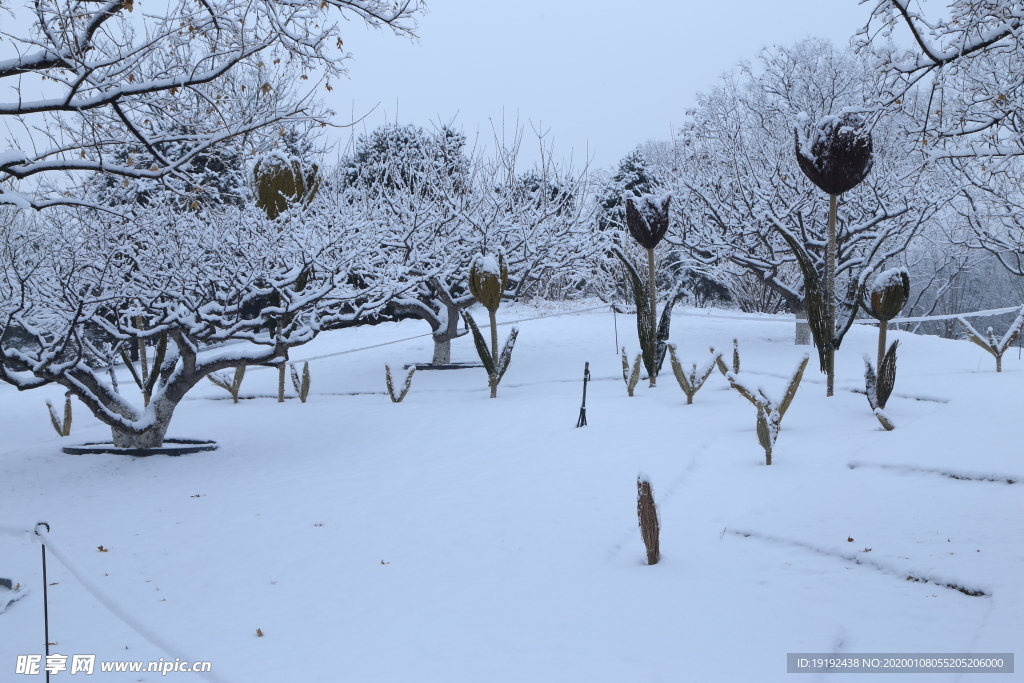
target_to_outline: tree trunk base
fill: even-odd
[[[440,341],[436,339],[434,341],[434,350],[431,365],[438,366],[451,364],[451,344],[450,340]]]

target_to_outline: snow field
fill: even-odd
[[[787,652],[1013,652],[1024,631],[1020,577],[1024,564],[1024,464],[1015,446],[1022,399],[1017,387],[1024,365],[1011,350],[997,376],[992,358],[971,344],[890,331],[901,342],[895,391],[886,409],[899,427],[885,434],[862,396],[862,354],[876,348],[875,328],[855,326],[837,355],[837,396],[826,400],[814,350],[792,345],[792,319],[679,309],[672,326],[683,368],[704,360],[709,344],[729,355],[738,337],[743,378],[781,397],[787,375],[807,349],[812,358],[775,446],[773,465],[765,468],[755,433],[755,411],[716,370],[688,407],[667,363],[654,390],[642,379],[633,398],[626,397],[610,312],[596,311],[519,323],[520,338],[496,400],[489,400],[484,370],[419,371],[403,404],[393,404],[384,392],[384,364],[429,360],[430,337],[313,361],[310,402],[275,403],[276,372],[251,368],[241,394],[267,396],[232,405],[228,394],[207,382],[179,405],[169,435],[218,439],[220,451],[178,457],[64,456],[61,444],[106,439],[110,433],[77,404],[71,438],[60,440],[51,429],[43,400],[62,396],[52,388],[22,393],[0,386],[5,438],[0,443],[0,525],[28,528],[45,518],[62,550],[136,615],[195,659],[211,660],[215,673],[230,681],[783,681]],[[49,571],[51,652],[150,661],[167,656],[105,610],[55,559]],[[38,544],[0,535],[0,574],[24,581],[33,592],[0,616],[0,672],[18,655],[43,651]],[[330,332],[292,353],[296,360],[418,335],[425,325],[408,322]],[[661,515],[661,564],[648,568],[636,520],[636,475],[649,474]],[[584,360],[591,363],[587,428],[576,429]],[[619,346],[638,352],[633,317],[618,315]],[[453,342],[453,361],[475,361],[471,339]],[[498,312],[501,321],[547,312],[514,306]],[[925,680],[988,680],[979,675],[918,675]],[[155,674],[107,675],[110,680],[159,680]],[[874,674],[862,678],[877,682],[904,678]]]

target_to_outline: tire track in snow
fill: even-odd
[[[923,572],[903,571],[876,561],[854,554],[844,553],[819,546],[807,542],[779,537],[750,530],[734,530],[729,530],[732,534],[746,538],[752,537],[766,542],[804,549],[824,556],[838,558],[855,564],[869,567],[881,572],[910,581],[922,583],[928,583],[960,592],[970,597],[991,597],[992,594],[977,588],[971,588],[959,582],[954,583],[928,576]]]
[[[1017,475],[1007,475],[995,473],[985,473],[958,471],[950,469],[928,468],[919,466],[875,463],[863,461],[849,461],[848,466],[851,470],[863,467],[895,471],[905,473],[915,473],[940,475],[957,480],[1017,484],[1021,482],[1021,477]]]

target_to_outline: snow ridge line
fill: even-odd
[[[883,573],[899,577],[905,577],[905,580],[922,583],[929,583],[957,591],[972,597],[990,597],[989,593],[979,589],[972,589],[959,584],[914,573],[908,573],[865,558],[854,554],[846,554],[841,552],[820,547],[806,542],[782,538],[747,530],[729,530],[732,534],[744,537],[753,537],[764,541],[799,547],[825,556],[838,558],[853,563],[873,568]]]
[[[972,473],[947,469],[930,468],[905,465],[882,464],[863,461],[850,461],[847,466],[852,470],[861,467],[867,467],[888,470],[893,470],[908,473],[923,473],[941,475],[955,480],[978,481],[1012,484],[1020,483],[1021,477],[1015,477],[1011,475],[979,473]]]
[[[63,549],[59,549],[51,539],[52,534],[39,524],[34,532],[37,538],[65,567],[96,600],[148,642],[172,657],[191,662],[204,661],[200,659],[188,656],[176,646],[171,644],[148,625],[131,615],[117,600],[110,596],[102,589],[74,562],[65,554]],[[212,683],[231,683],[229,680],[211,672],[193,672]]]

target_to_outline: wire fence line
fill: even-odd
[[[1021,306],[1014,306],[1005,308],[985,310],[967,313],[949,314],[930,316],[926,316],[899,318],[895,318],[888,321],[891,324],[945,320],[954,320],[960,318],[988,317],[1010,313],[1016,313],[1021,310]],[[854,323],[863,324],[877,324],[877,320],[858,320]]]
[[[56,557],[67,570],[86,590],[94,599],[146,641],[172,658],[177,658],[184,662],[195,662],[209,660],[190,656],[151,626],[134,615],[117,600],[97,584],[69,555],[55,539],[45,523],[41,523],[31,530],[8,526],[0,526],[0,534],[22,538],[27,534],[45,546],[49,553]],[[234,683],[214,672],[194,671],[199,676],[213,683]]]
[[[289,362],[309,362],[392,345],[426,337],[432,336],[432,332],[405,338],[362,347],[297,359]],[[499,327],[548,318],[581,313],[607,308],[611,305],[603,305],[588,308],[547,314],[510,321],[498,322]],[[479,325],[480,329],[489,329],[489,323]]]
[[[1021,306],[1013,306],[1004,308],[954,314],[899,318],[892,319],[888,322],[894,326],[903,323],[945,320],[954,320],[958,318],[986,317],[1018,312]],[[792,314],[756,317],[757,314],[745,315],[723,315],[710,313],[710,308],[708,313],[698,313],[683,310],[678,315],[719,320],[730,320],[748,322],[784,323],[793,322],[797,320]],[[431,336],[431,332],[357,348],[297,359],[289,362],[310,362],[406,342]],[[628,308],[613,304],[604,304],[599,306],[547,314],[498,323],[498,327],[511,325],[543,319],[583,313],[606,309],[627,314]],[[855,324],[877,325],[879,321],[868,319],[854,320]],[[489,328],[489,324],[481,324],[480,329]],[[271,366],[255,366],[255,370]]]

